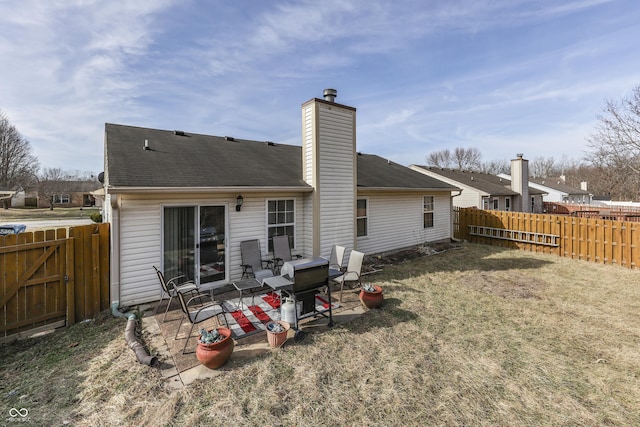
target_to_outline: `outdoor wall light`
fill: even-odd
[[[240,211],[243,204],[243,199],[242,195],[238,195],[236,201],[236,211]]]

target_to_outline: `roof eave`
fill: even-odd
[[[252,193],[279,192],[298,192],[303,193],[312,192],[313,188],[309,186],[279,186],[275,187],[271,186],[267,187],[249,186],[232,186],[228,187],[111,187],[107,188],[107,193],[112,194],[158,194],[183,193],[193,193],[197,194],[208,193],[239,193],[237,192]]]
[[[441,192],[460,191],[461,189],[457,187],[441,188],[426,187],[420,188],[396,187],[374,187],[358,186],[357,189],[359,191],[364,191],[387,192]]]

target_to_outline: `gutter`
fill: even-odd
[[[269,186],[245,186],[223,187],[145,187],[141,186],[137,187],[125,187],[109,186],[106,191],[111,194],[160,194],[179,193],[183,194],[188,193],[196,194],[227,193],[231,194],[236,193],[253,193],[276,192],[294,192],[309,193],[314,191],[314,188],[309,186],[281,186],[277,187]]]

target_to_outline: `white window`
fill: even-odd
[[[53,203],[56,204],[69,204],[70,202],[70,198],[69,194],[57,194],[53,195]]]
[[[423,196],[423,228],[432,228],[434,225],[434,196]]]
[[[489,210],[489,198],[487,197],[483,197],[482,200],[482,209],[485,210]]]
[[[493,198],[493,210],[498,210],[499,208],[499,199],[497,198]]]
[[[531,199],[531,208],[530,212],[534,213],[536,208],[535,197],[536,196],[532,196]]]
[[[268,200],[267,205],[268,250],[273,252],[273,236],[285,235],[289,236],[290,241],[295,246],[295,201],[292,199],[283,199],[279,200]]]
[[[510,205],[511,199],[510,197],[506,197],[505,200],[505,211],[511,211],[511,209]]]
[[[357,237],[362,237],[368,235],[368,203],[367,199],[357,199],[356,222],[357,220]]]

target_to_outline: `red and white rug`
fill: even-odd
[[[280,300],[278,296],[274,291],[266,294],[258,294],[253,297],[249,296],[244,296],[241,304],[239,298],[228,300],[223,302],[226,311],[232,315],[227,315],[227,319],[234,338],[239,338],[246,335],[264,331],[266,330],[266,324],[272,321],[280,320]],[[316,310],[320,312],[329,308],[328,298],[321,293],[316,296]],[[332,310],[341,306],[336,302],[332,300]]]

